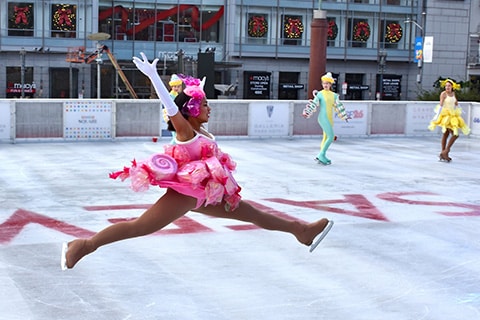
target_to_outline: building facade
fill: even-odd
[[[159,72],[167,79],[173,72],[207,76],[207,93],[210,98],[222,97],[245,99],[307,99],[308,83],[312,19],[315,10],[325,11],[327,24],[326,69],[334,74],[337,82],[334,88],[345,100],[414,100],[421,90],[430,90],[437,77],[453,77],[458,81],[477,80],[479,74],[479,58],[480,6],[478,0],[298,0],[294,1],[272,0],[190,0],[186,5],[184,1],[136,0],[128,1],[106,0],[34,0],[0,2],[0,89],[0,98],[26,97],[57,98],[129,98],[133,96],[129,88],[133,88],[138,98],[152,97],[152,90],[146,79],[133,65],[131,57],[143,51],[150,59],[158,58]]]

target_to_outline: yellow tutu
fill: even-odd
[[[461,116],[463,110],[459,107],[451,108],[443,108],[439,105],[437,105],[434,110],[435,112],[435,117],[432,119],[428,128],[432,131],[438,126],[442,128],[442,132],[446,132],[448,128],[451,129],[454,135],[458,135],[458,129],[462,130],[463,134],[467,135],[470,133],[470,129]]]

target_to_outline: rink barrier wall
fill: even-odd
[[[0,142],[9,143],[52,140],[69,141],[81,141],[150,138],[170,135],[163,120],[161,106],[157,100],[107,99],[0,99]],[[317,112],[309,119],[302,118],[302,113],[307,101],[271,100],[209,100],[212,112],[207,128],[217,136],[252,138],[315,136],[321,135],[322,131],[316,120]],[[351,119],[347,123],[334,116],[334,131],[337,136],[371,137],[380,135],[385,136],[434,136],[440,134],[440,129],[431,132],[427,127],[434,114],[436,102],[404,101],[344,101],[345,108]],[[480,137],[480,103],[461,102],[463,117],[472,130],[470,137]]]

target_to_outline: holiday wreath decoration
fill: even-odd
[[[264,16],[251,16],[248,22],[248,35],[251,37],[255,37],[259,38],[265,36],[268,30],[268,22],[265,18]]]
[[[362,42],[366,42],[369,39],[370,35],[370,27],[367,21],[360,21],[354,26],[353,33],[353,40]]]
[[[23,7],[15,5],[13,8],[13,15],[9,17],[9,28],[14,29],[33,29],[33,6],[30,4],[25,4]]]
[[[53,15],[53,26],[55,30],[71,31],[76,29],[76,18],[75,7],[72,5],[56,5],[56,9]]]
[[[338,27],[335,21],[336,20],[329,20],[328,23],[327,40],[335,40],[338,34]]]
[[[398,23],[389,23],[386,27],[385,40],[390,43],[396,43],[401,40],[401,39],[403,35],[403,30],[400,24]]]
[[[300,39],[304,30],[304,27],[302,23],[300,18],[286,17],[285,19],[284,28],[284,32],[287,38],[294,39]]]

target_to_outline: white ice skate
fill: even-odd
[[[309,251],[312,252],[313,252],[320,243],[326,236],[329,232],[333,226],[334,222],[331,220],[329,220],[326,226],[323,231],[319,234],[310,247]]]
[[[67,270],[67,267],[66,254],[68,250],[68,244],[69,243],[65,242],[62,244],[61,259],[61,268],[63,271]]]

